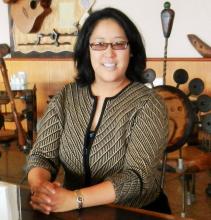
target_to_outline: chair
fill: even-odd
[[[6,92],[1,92],[0,95],[0,110],[1,118],[0,135],[0,144],[5,147],[8,147],[13,140],[17,139],[17,134],[16,130],[12,129],[6,129],[5,122],[11,121],[13,119],[13,115],[9,112],[7,110],[7,106],[10,102],[9,97],[8,97]]]
[[[8,77],[7,69],[3,57],[4,56],[10,52],[10,48],[5,44],[0,44],[0,69],[6,91],[4,94],[1,94],[0,101],[1,106],[5,105],[5,109],[8,103],[11,107],[11,113],[13,114],[4,114],[8,112],[6,111],[5,110],[3,114],[0,110],[1,119],[0,142],[1,146],[2,145],[5,147],[9,146],[13,141],[17,140],[19,149],[25,153],[28,153],[31,148],[32,144],[30,140],[27,136],[26,133],[23,128],[21,122],[21,118],[17,111],[16,106],[13,95],[10,85]],[[16,128],[17,129],[6,129],[4,125],[5,120],[11,120],[15,122]],[[24,175],[21,180],[20,183],[22,183],[25,179],[26,175]]]
[[[0,112],[0,131],[3,126],[4,124],[4,118],[2,114]],[[0,152],[0,159],[1,157],[1,150]]]
[[[0,131],[1,129],[4,125],[4,118],[3,113],[2,115],[0,111]]]
[[[6,91],[5,94],[1,94],[0,99],[0,104],[5,106],[5,109],[8,103],[10,103],[12,114],[3,114],[7,112],[2,113],[2,111],[0,111],[2,120],[1,121],[0,142],[1,145],[2,143],[5,147],[6,146],[15,140],[18,140],[18,145],[21,150],[23,150],[28,147],[25,146],[29,143],[27,143],[27,139],[26,134],[22,126],[21,121],[20,115],[18,113],[16,108],[16,104],[14,100],[13,94],[10,86],[6,65],[4,61],[3,56],[7,55],[10,51],[10,48],[5,44],[1,44],[0,47],[0,69],[5,87]],[[6,120],[11,120],[11,117],[13,121],[14,120],[16,127],[16,129],[14,130],[5,129],[4,122]]]

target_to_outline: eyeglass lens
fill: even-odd
[[[111,46],[111,48],[115,50],[123,50],[127,48],[128,44],[128,42],[126,41],[122,41],[120,42],[106,43],[104,42],[90,43],[90,47],[94,50],[105,50],[107,49],[110,44]]]

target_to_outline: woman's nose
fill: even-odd
[[[104,56],[105,54],[106,56],[111,57],[115,56],[115,51],[116,50],[112,49],[111,44],[109,45],[108,46],[104,52]]]

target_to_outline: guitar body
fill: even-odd
[[[50,7],[48,6],[51,4],[42,4],[42,1],[38,0],[18,0],[14,3],[11,3],[10,10],[11,10],[11,14],[13,21],[19,30],[24,33],[30,33],[37,32],[40,28],[44,19],[51,11]],[[44,1],[47,2],[45,1],[50,2],[49,0]]]
[[[3,0],[3,2],[10,4],[10,3],[14,3],[18,0]]]

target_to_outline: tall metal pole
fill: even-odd
[[[170,7],[171,6],[169,2],[165,2],[164,4],[164,8],[161,13],[161,19],[163,32],[165,39],[164,55],[163,70],[163,80],[164,86],[166,83],[166,79],[167,61],[167,55],[168,39],[171,33],[175,13],[174,12]]]

